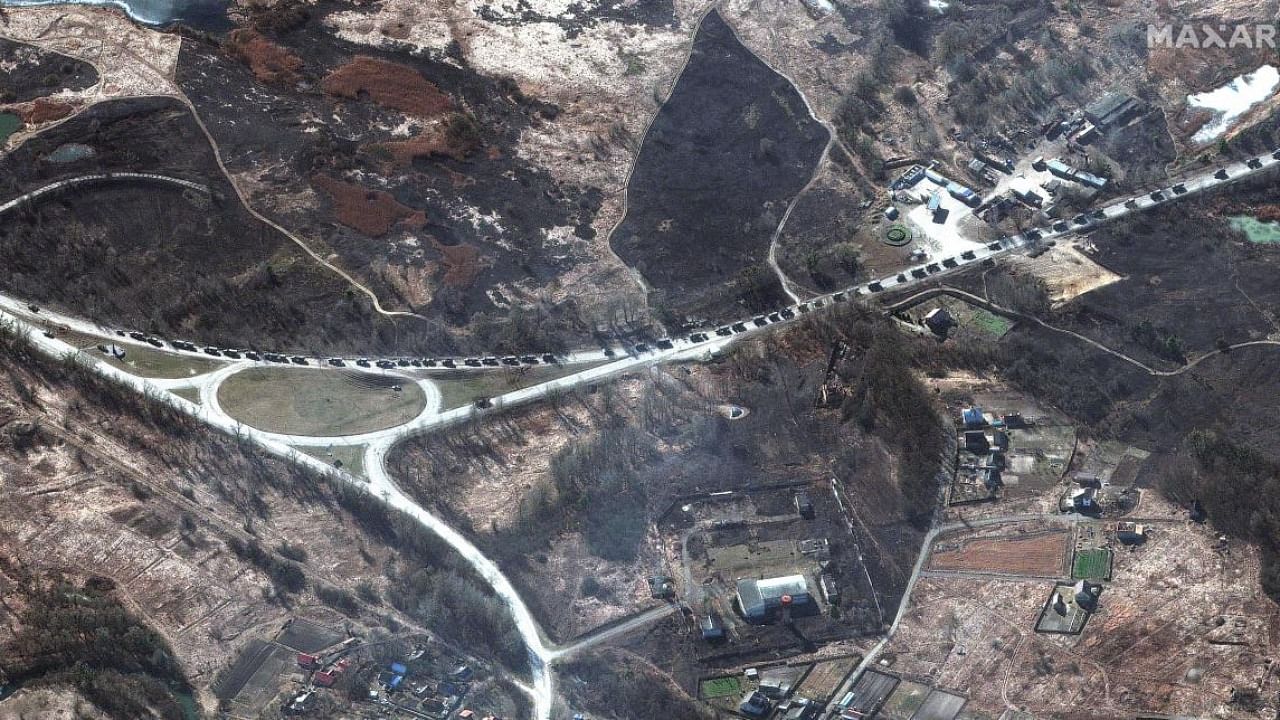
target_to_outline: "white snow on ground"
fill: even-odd
[[[946,0],[928,0],[928,6],[939,12],[943,12],[950,7],[950,3]]]
[[[1208,92],[1188,96],[1187,101],[1190,106],[1207,109],[1220,116],[1208,123],[1193,135],[1192,140],[1198,143],[1206,143],[1214,140],[1224,133],[1253,106],[1269,98],[1280,84],[1280,70],[1271,65],[1263,65],[1253,72],[1238,77],[1220,88]]]

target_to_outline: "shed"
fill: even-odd
[[[737,582],[737,597],[739,606],[745,618],[750,622],[766,622],[782,607],[784,598],[789,599],[791,607],[796,610],[807,609],[813,603],[803,574],[765,579],[742,579]]]
[[[981,408],[975,407],[970,407],[962,410],[962,421],[965,426],[969,428],[980,428],[986,426],[986,421]]]

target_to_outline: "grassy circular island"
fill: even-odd
[[[426,406],[426,397],[421,387],[406,378],[344,371],[266,367],[255,367],[232,375],[219,386],[217,394],[218,403],[227,414],[250,427],[273,433],[330,437],[367,433],[398,426],[419,415]]]

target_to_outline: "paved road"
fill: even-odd
[[[210,187],[202,184],[161,174],[126,172],[109,172],[84,175],[55,182],[24,194],[0,205],[0,216],[24,204],[67,189],[98,183],[121,181],[146,181],[173,185],[197,191],[207,195],[211,193]]]
[[[564,652],[548,644],[535,619],[507,577],[465,537],[411,499],[397,487],[387,471],[386,458],[391,448],[402,439],[487,412],[469,406],[442,413],[423,413],[410,422],[394,429],[337,439],[278,435],[245,427],[227,415],[216,403],[216,390],[221,379],[254,362],[241,361],[191,384],[215,402],[198,405],[174,397],[173,405],[216,428],[252,439],[264,450],[285,459],[354,483],[361,481],[285,444],[369,444],[364,463],[372,491],[434,532],[466,559],[510,608],[516,625],[530,650],[536,718],[550,718],[553,693],[553,677],[548,665]],[[672,338],[666,347],[634,348],[624,357],[494,399],[495,410],[659,363],[702,358],[739,338],[764,332],[772,326],[796,322],[806,314],[858,297],[910,286],[984,260],[1077,231],[1074,226],[1063,231],[1044,229],[1038,241],[1028,233],[1005,238],[965,254],[910,268],[899,275],[810,299],[781,310],[774,317],[760,316],[722,327],[722,335],[711,331],[706,339]],[[36,347],[58,358],[76,349],[59,339],[45,337],[26,320],[42,317],[75,330],[119,342],[129,341],[92,323],[56,313],[33,314],[21,301],[0,295],[0,318],[7,318],[30,330]],[[934,538],[941,532],[967,526],[963,523],[934,528],[928,535],[887,636],[867,656],[852,677],[857,677],[880,653],[898,628]],[[1214,177],[1212,171],[1184,181],[1187,196],[1260,171],[1278,163],[1274,157],[1264,156],[1253,169],[1239,163],[1226,166],[1227,179]],[[94,363],[96,371],[140,392],[168,398],[163,384],[133,376],[104,363]],[[1167,202],[1145,196],[1102,209],[1103,220],[1114,219]],[[570,362],[597,362],[610,359],[618,352],[584,351],[569,357]],[[967,524],[971,526],[1035,518],[1039,516],[1011,516]],[[162,352],[184,353],[165,345]]]

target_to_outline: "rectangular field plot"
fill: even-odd
[[[1066,531],[1055,530],[1014,536],[978,538],[974,539],[943,540],[936,545],[930,561],[930,569],[1025,575],[1035,577],[1062,577],[1067,549],[1068,535]]]
[[[852,657],[817,663],[806,677],[796,692],[796,695],[819,701],[827,701],[843,680],[853,669],[857,665],[858,658]]]
[[[741,679],[731,676],[703,679],[699,684],[699,694],[702,699],[710,700],[720,698],[733,697],[742,693]]]
[[[852,689],[853,698],[847,709],[856,717],[872,717],[884,704],[899,682],[897,677],[871,670],[864,672]]]
[[[1076,579],[1101,580],[1110,580],[1112,561],[1111,550],[1104,548],[1093,548],[1076,551],[1071,575]]]
[[[940,690],[934,689],[912,717],[911,720],[955,720],[966,703],[966,698]]]
[[[886,701],[883,708],[877,717],[886,720],[910,720],[917,709],[921,707],[930,692],[929,686],[908,680],[903,680],[897,686],[892,694]]]

